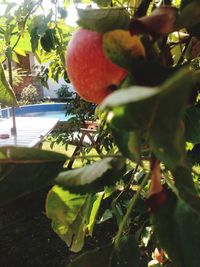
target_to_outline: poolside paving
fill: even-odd
[[[3,136],[0,139],[0,147],[5,146],[15,146],[30,147],[34,147],[38,146],[47,134],[51,132],[58,122],[58,119],[54,118],[28,117],[16,117],[17,136],[11,134],[12,122],[12,118],[3,120],[4,121],[0,121],[0,137]],[[7,133],[8,137],[9,138],[3,138]]]

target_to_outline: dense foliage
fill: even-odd
[[[117,90],[110,94],[98,107],[96,113],[101,121],[101,127],[112,132],[113,144],[109,151],[96,156],[97,161],[77,169],[67,170],[63,165],[70,159],[57,153],[25,148],[9,147],[0,148],[0,206],[12,201],[24,195],[50,184],[54,184],[46,199],[46,214],[51,220],[53,229],[73,252],[80,252],[89,238],[93,236],[93,232],[102,224],[110,223],[112,235],[98,247],[79,256],[67,266],[71,267],[108,266],[151,266],[198,267],[200,260],[200,187],[199,170],[200,158],[199,154],[200,134],[199,86],[200,80],[199,68],[200,42],[200,29],[199,2],[190,0],[157,2],[148,0],[138,1],[111,1],[97,0],[98,9],[89,5],[83,9],[78,6],[78,26],[102,33],[105,54],[114,63],[128,70],[128,75]],[[24,0],[22,4],[6,3],[6,12],[0,19],[0,63],[7,61],[9,68],[12,59],[17,61],[17,54],[24,55],[25,51],[32,50],[40,63],[50,62],[48,66],[42,66],[40,72],[41,81],[46,84],[49,77],[56,81],[62,76],[67,77],[65,66],[65,56],[67,44],[71,36],[72,28],[65,24],[66,8],[69,1],[63,1],[62,5],[57,1],[52,1],[54,8],[47,16],[44,12],[44,1]],[[12,88],[12,75],[9,75],[10,85],[0,64],[0,103],[8,105],[17,105]],[[146,54],[142,57],[132,51],[132,38],[135,34],[140,38]]]

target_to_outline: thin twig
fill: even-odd
[[[185,44],[184,48],[183,49],[179,59],[177,63],[177,65],[181,64],[183,62],[185,54],[189,45],[192,38],[192,36],[190,36]]]
[[[113,201],[113,202],[117,202],[118,199],[128,190],[129,190],[130,187],[133,182],[133,181],[135,177],[135,175],[139,167],[139,164],[137,164],[133,172],[129,182],[128,183],[124,188],[119,194]]]
[[[123,234],[125,228],[127,224],[127,222],[133,209],[133,208],[135,205],[136,204],[141,192],[146,184],[146,183],[150,177],[150,173],[147,173],[144,178],[140,186],[137,191],[134,195],[130,201],[130,202],[125,215],[119,227],[119,230],[115,238],[114,243],[116,249],[118,249],[119,245],[119,243]]]

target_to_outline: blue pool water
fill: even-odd
[[[38,104],[32,105],[20,106],[19,108],[15,108],[15,111],[16,117],[40,117],[53,118],[57,118],[61,121],[66,121],[72,116],[65,116],[66,110],[66,103],[51,103],[49,104]],[[12,114],[12,110],[10,109],[2,109],[1,112],[2,118],[9,118]]]

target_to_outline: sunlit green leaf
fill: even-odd
[[[46,202],[46,211],[47,215],[52,221],[52,227],[55,232],[59,235],[59,237],[65,241],[71,251],[75,252],[79,252],[83,248],[85,235],[86,235],[87,224],[89,221],[90,212],[92,207],[93,201],[92,196],[82,195],[82,196],[73,194],[60,188],[56,186],[49,191]]]
[[[102,200],[104,195],[104,192],[102,192],[98,194],[96,199],[93,204],[89,220],[89,224],[87,226],[88,230],[88,234],[91,235],[92,235],[93,230],[95,225],[98,213],[101,203]]]
[[[12,59],[15,63],[19,64],[20,63],[17,55],[15,52],[12,52]]]
[[[26,55],[25,51],[21,48],[17,47],[15,47],[14,51],[18,54],[22,56],[26,56]]]
[[[31,46],[31,40],[30,40],[31,38],[29,33],[27,32],[25,32],[23,36],[20,37],[19,42],[18,41],[16,48],[14,49],[20,51],[21,51],[21,55],[23,53],[22,50],[25,52],[25,51],[28,52],[32,51]],[[17,41],[18,37],[16,36],[12,36],[10,42],[11,40],[11,47],[13,47]],[[15,52],[19,53],[17,51]]]

